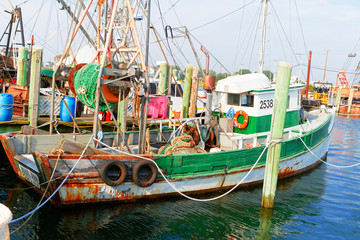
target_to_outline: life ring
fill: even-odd
[[[125,164],[118,160],[111,160],[109,161],[103,165],[100,171],[100,176],[103,181],[108,185],[111,186],[115,186],[121,184],[124,180],[126,176],[126,169]]]
[[[245,111],[241,110],[240,110],[236,112],[234,118],[234,123],[236,128],[243,129],[247,127],[249,120],[248,116]],[[241,114],[244,118],[244,120],[242,124],[241,125],[238,121],[238,118]]]
[[[136,163],[133,168],[133,179],[136,185],[140,187],[147,187],[152,185],[155,181],[158,174],[158,172],[157,168],[154,163],[151,162],[146,160],[143,160]]]

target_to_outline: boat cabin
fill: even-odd
[[[275,89],[275,83],[271,83],[269,79],[262,73],[253,73],[255,74],[237,75],[228,77],[218,81],[216,88],[213,94],[213,110],[214,114],[220,113],[221,117],[225,117],[226,113],[233,110],[235,116],[234,118],[233,133],[244,134],[256,134],[270,131],[272,114],[273,113]],[[285,124],[285,128],[287,128],[299,125],[299,116],[301,93],[301,89],[304,88],[304,84],[290,84]]]

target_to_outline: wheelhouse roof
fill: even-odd
[[[218,81],[217,85],[216,86],[215,92],[222,92],[238,94],[240,93],[247,92],[255,90],[262,90],[271,88],[270,80],[262,73],[250,73],[252,74],[238,75],[230,76],[224,79]]]

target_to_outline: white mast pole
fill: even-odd
[[[262,32],[261,49],[260,55],[259,66],[259,73],[262,73],[263,71],[264,53],[265,47],[265,43],[266,25],[267,7],[267,1],[269,0],[263,0],[263,15]]]

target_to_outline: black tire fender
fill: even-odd
[[[110,186],[116,186],[120,184],[125,180],[126,174],[126,168],[124,162],[123,164],[120,160],[112,159],[114,160],[110,160],[103,165],[100,171],[100,176],[101,178],[104,182],[105,183]],[[116,174],[120,176],[117,176],[113,177],[109,171],[119,171],[120,174]]]
[[[133,179],[136,185],[140,187],[148,187],[152,185],[155,181],[157,177],[158,173],[158,170],[156,166],[153,162],[146,160],[141,160],[134,165],[133,170]],[[142,174],[144,170],[149,172],[144,175],[146,176],[140,176],[145,174]]]

